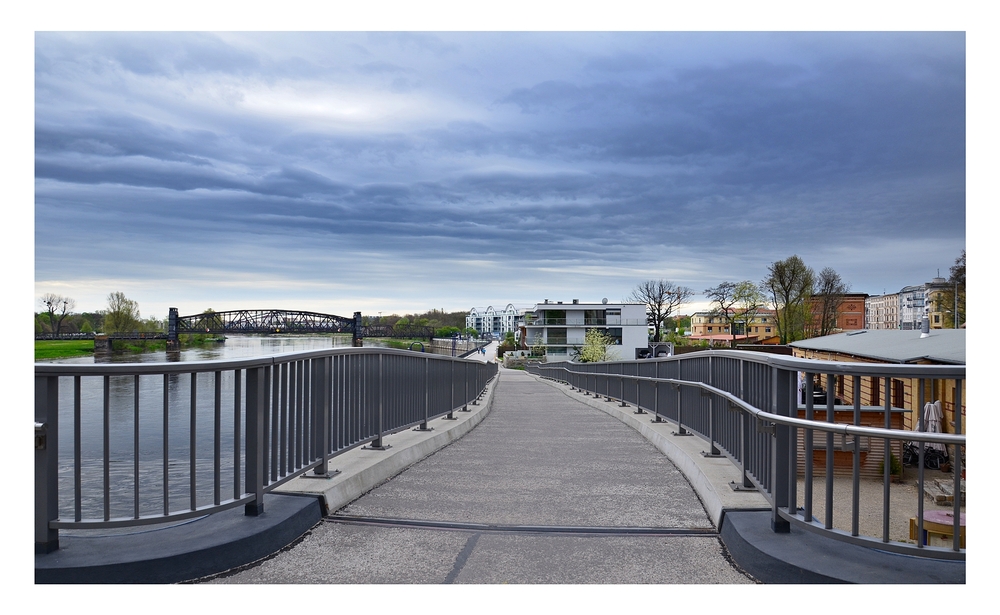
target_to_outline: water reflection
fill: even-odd
[[[236,409],[245,407],[245,390],[235,399],[235,374],[231,370],[214,373],[94,377],[79,377],[79,445],[74,439],[76,384],[74,377],[60,377],[59,394],[60,519],[75,518],[75,457],[79,454],[81,507],[82,518],[103,518],[105,514],[104,487],[106,481],[110,492],[107,515],[111,518],[134,516],[137,492],[141,516],[212,504],[217,499],[237,498],[243,489],[237,469],[242,469],[242,442],[234,442],[234,423],[240,421],[240,433],[245,433],[242,416]],[[351,336],[231,336],[222,343],[172,352],[113,355],[106,360],[116,363],[185,362],[238,359],[283,353],[350,346]],[[60,363],[95,363],[94,357],[50,361]],[[366,340],[366,346],[380,345],[373,340]]]

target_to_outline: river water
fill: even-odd
[[[230,336],[222,343],[209,343],[201,347],[184,349],[176,352],[157,351],[137,354],[127,353],[106,356],[59,359],[40,361],[47,363],[74,363],[79,364],[111,362],[117,363],[182,362],[214,360],[227,360],[260,356],[266,356],[282,353],[351,346],[352,338],[348,335],[320,336],[251,336]],[[364,345],[370,347],[385,346],[383,341],[366,339]]]
[[[243,417],[234,417],[234,372],[220,372],[222,381],[221,412],[216,429],[214,375],[173,374],[166,379],[158,375],[138,376],[138,421],[136,417],[136,376],[115,376],[108,378],[106,398],[103,376],[80,378],[79,446],[74,439],[74,383],[72,377],[59,378],[59,466],[60,519],[71,520],[75,517],[75,486],[79,454],[80,508],[81,518],[126,518],[134,516],[138,491],[139,515],[146,516],[187,509],[212,504],[216,498],[215,477],[216,438],[219,446],[219,498],[223,501],[243,493],[236,466],[242,467],[242,457],[234,453],[244,447],[234,441],[234,422],[240,421],[240,433],[245,433]],[[350,336],[230,336],[225,342],[170,353],[158,352],[52,360],[45,363],[114,363],[185,362],[237,359],[352,345]],[[385,343],[365,339],[365,346],[381,346]],[[164,409],[164,385],[166,381],[168,404]],[[104,498],[105,484],[110,497],[106,506]],[[241,394],[240,406],[245,407],[245,391]],[[164,477],[167,485],[164,498]]]

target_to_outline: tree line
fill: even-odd
[[[766,309],[774,310],[776,330],[782,344],[812,337],[828,335],[836,331],[840,305],[845,295],[850,292],[850,286],[832,267],[825,267],[818,274],[797,255],[769,264],[766,278],[757,283],[751,280],[725,281],[703,291],[712,304],[711,315],[721,318],[729,326],[729,331],[735,333],[737,324],[749,325]],[[686,304],[695,292],[691,289],[663,279],[641,282],[626,299],[627,302],[646,304],[648,325],[654,328],[653,340],[662,340],[661,332],[681,305]],[[945,327],[954,326],[954,309],[947,309],[957,303],[959,323],[965,320],[965,275],[966,253],[964,249],[950,271],[949,288],[938,296],[936,310],[945,312]]]
[[[165,321],[154,317],[143,319],[140,314],[138,302],[127,297],[122,292],[113,292],[108,295],[106,308],[95,312],[72,313],[76,303],[73,298],[53,293],[47,293],[38,298],[43,311],[34,313],[35,333],[87,333],[160,332],[165,329]]]

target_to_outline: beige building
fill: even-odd
[[[735,326],[735,331],[731,331],[729,325],[721,314],[710,311],[695,312],[691,317],[691,339],[722,339],[717,336],[723,335],[748,340],[769,338],[777,334],[777,328],[774,310],[763,309],[748,323],[740,322],[738,317]]]
[[[869,363],[905,363],[927,365],[965,365],[965,329],[939,329],[922,338],[920,330],[871,330],[831,335],[792,343],[793,355],[800,358]],[[892,407],[903,410],[902,428],[914,430],[922,410],[920,403],[920,378],[891,378],[887,388],[885,378],[863,377],[860,384],[862,406],[881,406],[888,400]],[[944,415],[943,426],[945,433],[955,433],[956,412],[962,413],[961,433],[966,433],[966,380],[961,381],[961,390],[956,390],[956,382],[952,380],[929,379],[924,381],[924,401],[941,400]],[[834,396],[847,404],[851,403],[854,393],[853,379],[836,376]],[[960,396],[961,407],[956,410],[956,401]]]

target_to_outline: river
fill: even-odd
[[[138,422],[136,418],[135,376],[110,376],[106,403],[103,376],[80,378],[80,439],[78,454],[73,436],[74,414],[73,378],[60,378],[59,389],[60,519],[74,519],[75,455],[79,454],[82,517],[104,517],[103,487],[107,479],[110,496],[109,518],[133,516],[135,492],[139,491],[140,515],[162,514],[164,507],[164,455],[167,459],[168,510],[188,509],[194,490],[197,507],[214,501],[215,399],[212,373],[198,375],[194,398],[197,411],[192,413],[191,375],[173,373],[166,380],[169,403],[164,411],[163,376],[139,376]],[[165,351],[50,360],[39,362],[84,364],[108,361],[118,363],[184,362],[226,360],[337,347],[351,347],[351,336],[230,336],[225,342],[169,353]],[[222,372],[222,409],[219,426],[220,465],[222,500],[233,496],[235,486],[233,426],[233,372]],[[197,468],[194,489],[191,475],[192,439]],[[386,346],[384,341],[365,339],[365,346]],[[107,407],[108,425],[104,424],[105,402]],[[164,424],[170,437],[164,439]]]

